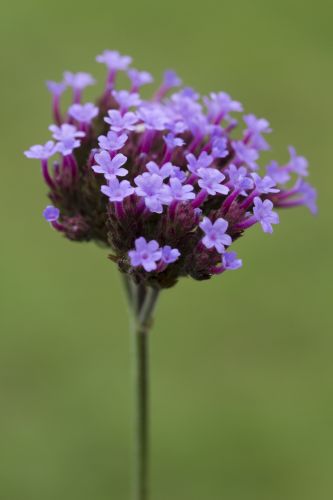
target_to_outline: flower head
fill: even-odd
[[[44,145],[35,145],[25,152],[26,157],[40,159],[42,173],[53,204],[46,208],[44,215],[54,228],[71,240],[80,241],[93,240],[108,248],[119,269],[137,284],[157,288],[167,288],[174,285],[181,276],[190,276],[197,280],[203,280],[241,266],[242,262],[229,247],[251,227],[259,223],[268,234],[280,220],[275,210],[304,205],[316,214],[316,190],[302,179],[308,174],[308,161],[291,147],[289,161],[281,165],[272,160],[261,172],[261,152],[270,148],[265,138],[271,131],[268,121],[251,113],[242,116],[240,130],[232,113],[242,113],[243,105],[225,92],[214,92],[203,98],[195,89],[183,86],[176,72],[167,71],[159,88],[147,99],[140,95],[141,87],[153,81],[150,73],[131,68],[131,57],[108,50],[97,56],[97,61],[107,66],[107,79],[102,95],[88,103],[82,101],[82,90],[96,81],[87,73],[65,73],[63,83],[48,82],[47,86],[52,95],[53,124],[48,129],[53,138]],[[73,103],[64,116],[60,108],[60,94],[68,87],[73,88]],[[130,79],[129,90],[116,86],[117,71],[125,71]],[[48,159],[57,153],[58,157],[51,163]]]

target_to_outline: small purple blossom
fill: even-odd
[[[290,160],[288,164],[287,165],[289,170],[303,177],[304,176],[308,176],[308,162],[306,158],[301,156],[298,156],[294,147],[290,146],[289,149],[290,156]]]
[[[54,142],[55,141],[49,141],[42,145],[35,145],[33,146],[28,150],[24,152],[25,156],[30,159],[36,159],[45,160],[49,158],[54,155],[57,151],[57,147]]]
[[[61,153],[63,156],[67,156],[72,154],[74,149],[80,147],[81,143],[81,141],[76,139],[72,137],[62,139],[59,143],[58,141],[57,146],[56,144],[57,152]]]
[[[147,163],[146,167],[148,171],[152,174],[155,174],[160,176],[163,180],[166,179],[172,175],[173,171],[173,167],[172,163],[168,162],[162,165],[161,167],[154,162],[155,161],[151,161]]]
[[[109,151],[116,151],[122,149],[126,143],[128,137],[126,133],[119,135],[113,131],[109,131],[106,136],[102,135],[98,137],[98,143],[100,148]]]
[[[233,141],[232,144],[235,154],[237,163],[245,163],[249,168],[253,170],[257,170],[258,168],[256,161],[259,157],[258,151],[256,149],[249,147],[241,141]]]
[[[177,147],[181,147],[185,144],[184,143],[183,139],[180,138],[175,136],[173,133],[169,133],[163,137],[163,139],[168,149],[172,150],[176,148]]]
[[[251,175],[253,179],[257,193],[260,194],[278,193],[280,190],[276,188],[276,182],[269,176],[260,177],[257,173],[252,173]]]
[[[226,138],[222,137],[216,137],[213,139],[212,148],[212,154],[213,158],[224,158],[229,155],[229,152],[227,148],[227,142]]]
[[[57,208],[51,205],[48,205],[43,212],[43,215],[45,219],[49,222],[56,222],[59,218],[60,214],[60,210]]]
[[[228,169],[227,172],[229,176],[229,180],[231,184],[234,189],[241,192],[241,194],[246,195],[246,191],[253,189],[254,183],[252,179],[248,175],[248,171],[245,167],[241,167],[237,168],[235,165],[231,164]]]
[[[236,252],[225,252],[222,256],[222,264],[224,269],[227,270],[236,270],[242,267],[242,260],[237,258],[237,256]]]
[[[161,108],[154,106],[144,106],[139,109],[137,114],[139,119],[144,123],[146,129],[163,131],[166,127],[166,117]]]
[[[272,161],[271,163],[267,165],[266,169],[267,173],[276,183],[281,185],[285,184],[289,181],[291,177],[286,167],[281,167],[276,161]]]
[[[58,97],[65,91],[67,87],[66,83],[62,82],[48,81],[46,81],[46,85],[50,93]]]
[[[212,156],[207,153],[208,152],[202,151],[197,159],[192,153],[186,155],[186,159],[188,163],[188,170],[192,173],[197,175],[199,170],[200,169],[209,168],[212,163],[214,159]]]
[[[102,173],[106,179],[111,179],[116,176],[123,177],[128,174],[128,170],[124,168],[120,168],[127,162],[127,157],[120,153],[111,158],[108,152],[103,150],[99,153],[95,154],[94,158],[97,164],[92,166],[95,173]]]
[[[133,267],[137,267],[141,266],[148,272],[153,271],[157,269],[157,262],[161,259],[162,251],[159,246],[158,242],[156,240],[152,240],[148,242],[144,237],[140,237],[135,240],[135,249],[128,252],[130,262]]]
[[[94,104],[90,103],[80,104],[77,103],[70,106],[68,111],[70,116],[80,123],[90,124],[93,119],[97,116],[99,111],[98,109]]]
[[[273,231],[272,224],[279,224],[279,217],[277,213],[273,212],[273,203],[267,199],[263,201],[258,197],[254,197],[254,206],[253,211],[254,217],[256,221],[260,222],[262,228],[265,233],[272,233]]]
[[[132,84],[132,88],[136,90],[140,88],[141,86],[152,83],[153,82],[153,78],[151,74],[145,71],[139,71],[136,69],[132,68],[128,70],[128,75]]]
[[[247,126],[247,131],[251,133],[251,135],[261,134],[263,133],[267,134],[271,132],[270,125],[268,121],[266,119],[262,118],[257,118],[254,114],[244,115],[244,121]]]
[[[225,250],[225,246],[231,245],[232,241],[230,235],[226,234],[228,227],[228,222],[222,218],[219,218],[213,223],[208,217],[204,217],[202,221],[199,226],[205,234],[204,238],[202,240],[203,245],[208,249],[215,248],[218,252],[222,254]]]
[[[161,248],[162,253],[161,258],[162,262],[166,264],[170,264],[175,262],[179,258],[181,254],[177,248],[173,248],[169,245],[165,245],[165,246]]]
[[[160,175],[159,175],[146,172],[141,175],[137,176],[134,180],[137,187],[135,191],[138,197],[143,197],[146,206],[151,212],[158,213],[163,213],[163,204],[168,205],[172,200],[169,188],[163,182],[163,180]]]
[[[118,110],[108,110],[108,117],[104,117],[104,121],[110,125],[112,130],[116,132],[131,131],[135,130],[138,119],[135,113],[131,112],[127,112],[122,115]]]
[[[117,71],[122,70],[126,70],[132,61],[132,57],[126,55],[122,56],[118,51],[105,50],[104,52],[96,57],[97,62],[105,64],[109,70],[115,70]]]
[[[88,86],[93,85],[96,83],[95,79],[89,73],[81,72],[76,73],[68,72],[68,71],[64,73],[64,82],[67,86],[71,87],[75,90],[82,90]]]
[[[81,138],[85,137],[85,133],[83,131],[79,131],[74,125],[70,125],[70,124],[65,123],[59,126],[55,125],[50,125],[48,129],[52,132],[52,136],[55,140],[60,141],[65,141],[69,139],[74,139]]]
[[[206,106],[208,110],[209,117],[216,123],[219,122],[231,112],[242,112],[243,108],[240,102],[233,100],[230,95],[224,92],[220,92],[218,93],[210,93],[209,97],[205,97],[204,100]]]
[[[125,180],[120,181],[115,177],[111,177],[107,185],[100,186],[102,193],[109,197],[110,202],[121,202],[127,197],[134,193],[134,189],[131,185],[129,181]]]
[[[112,94],[114,98],[120,107],[121,111],[125,111],[131,107],[135,107],[140,105],[141,101],[140,97],[138,93],[131,93],[125,90],[121,90],[119,91],[113,90]]]
[[[189,184],[182,184],[182,183],[178,178],[174,177],[170,178],[169,185],[170,189],[170,193],[174,201],[180,201],[184,202],[195,198],[195,194],[193,191],[193,186]]]
[[[217,193],[222,194],[226,194],[229,192],[229,188],[225,185],[221,184],[225,178],[225,175],[218,170],[214,168],[201,168],[197,171],[200,178],[198,182],[199,186],[209,194],[212,195],[216,195]]]
[[[179,77],[175,71],[171,70],[166,70],[164,73],[163,81],[163,85],[168,88],[177,87],[181,85],[182,84],[182,80]]]
[[[312,214],[316,215],[318,211],[317,204],[317,193],[316,189],[311,186],[311,185],[304,181],[302,181],[299,188],[299,193],[304,196],[302,198],[302,203],[306,206],[308,207]]]

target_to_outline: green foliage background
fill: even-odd
[[[103,80],[105,70],[94,62],[94,56],[106,47],[133,55],[136,66],[160,75],[166,66],[175,68],[187,83],[203,93],[223,89],[244,103],[247,111],[269,118],[275,133],[271,138],[276,159],[287,159],[286,145],[292,144],[311,161],[311,180],[319,189],[319,215],[313,219],[305,209],[281,213],[281,224],[270,237],[255,228],[235,245],[244,262],[243,270],[201,283],[185,280],[162,296],[151,341],[152,415],[152,480],[154,500],[329,500],[333,497],[332,300],[332,109],[332,11],[331,1],[257,0],[140,2],[39,0],[5,2],[1,6],[0,33],[1,69],[1,208],[0,399],[0,498],[4,500],[128,500],[130,490],[131,378],[128,322],[119,276],[103,250],[90,245],[74,245],[52,232],[40,215],[47,201],[37,162],[26,161],[21,152],[32,144],[46,140],[50,117],[49,96],[43,83],[46,78],[59,79],[63,70],[88,70]]]

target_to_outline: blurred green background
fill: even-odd
[[[130,3],[101,0],[95,2],[27,0],[2,3],[0,26],[2,121],[1,235],[0,392],[0,499],[7,500],[127,500],[130,492],[131,428],[132,421],[131,376],[127,312],[117,270],[106,258],[106,252],[91,245],[73,245],[51,230],[40,215],[47,201],[37,162],[26,161],[21,151],[48,138],[47,126],[50,122],[50,99],[43,80],[60,78],[63,70],[87,70],[103,80],[105,70],[94,62],[95,55],[108,47],[133,56],[137,68],[150,70],[157,78],[167,66],[178,70],[185,83],[204,93],[223,89],[244,103],[246,110],[269,119],[274,130],[271,140],[276,158],[285,162],[290,142],[311,161],[311,180],[319,190],[319,215],[314,219],[305,208],[281,213],[281,223],[270,237],[256,227],[235,245],[244,262],[244,269],[203,283],[183,280],[177,287],[162,294],[151,342],[152,412],[152,500],[328,500],[333,497],[332,294],[332,254],[331,185],[333,46],[332,25],[333,9],[330,1],[253,0],[192,2],[171,0],[165,3],[145,0]],[[91,99],[96,87],[86,94]]]

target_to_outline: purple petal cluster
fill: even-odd
[[[138,283],[144,282],[151,286],[165,288],[174,285],[181,276],[190,276],[199,281],[242,266],[242,262],[229,247],[252,226],[257,225],[268,234],[279,221],[276,209],[303,205],[316,214],[316,190],[304,180],[308,173],[308,161],[289,146],[289,158],[283,164],[273,161],[263,167],[260,154],[270,148],[266,138],[271,131],[269,122],[250,113],[242,115],[243,105],[225,92],[213,92],[204,97],[189,87],[181,87],[182,83],[176,72],[168,70],[150,99],[144,99],[140,94],[141,87],[154,82],[150,73],[130,67],[133,59],[116,51],[106,50],[95,59],[107,66],[107,76],[103,93],[93,102],[83,102],[83,89],[96,82],[90,74],[65,72],[61,82],[48,81],[47,86],[52,96],[52,125],[48,126],[52,137],[43,145],[34,145],[24,153],[29,158],[40,160],[43,177],[48,186],[51,203],[44,211],[44,217],[57,230],[73,241],[95,241],[106,246],[122,272],[127,273]],[[127,88],[116,88],[118,72],[124,72],[128,79]],[[67,110],[63,108],[62,95],[68,88],[73,98]]]

